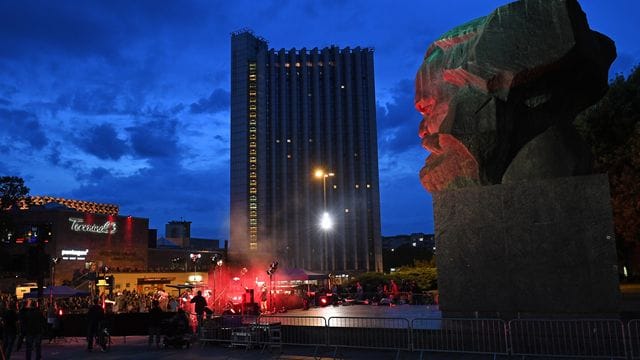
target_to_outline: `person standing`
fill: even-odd
[[[197,295],[192,298],[190,302],[194,304],[197,321],[198,333],[200,333],[200,328],[203,324],[203,321],[205,309],[207,305],[206,299],[202,296],[202,292],[198,289],[197,294]]]
[[[148,329],[149,335],[148,346],[151,347],[155,341],[156,348],[160,347],[161,328],[161,324],[163,316],[163,312],[159,305],[159,300],[153,300],[152,307],[149,312],[149,324]]]
[[[178,303],[176,299],[172,296],[171,295],[168,304],[168,311],[171,312],[176,312],[178,308]]]
[[[92,352],[94,341],[94,339],[97,340],[99,335],[100,325],[104,318],[104,312],[102,308],[99,303],[99,299],[95,298],[92,305],[90,306],[87,315],[87,350]]]
[[[267,301],[268,295],[267,286],[265,285],[263,285],[261,289],[261,311],[262,313],[266,313],[268,309],[267,306]]]
[[[356,284],[356,298],[358,301],[362,301],[364,298],[363,288],[360,282],[358,281]]]
[[[41,360],[41,345],[42,337],[46,330],[47,320],[42,311],[37,307],[35,302],[32,302],[26,313],[25,319],[26,351],[26,359],[30,360],[33,349],[35,348],[35,360]]]
[[[10,302],[8,306],[0,315],[2,319],[3,327],[3,336],[2,349],[6,360],[10,359],[13,347],[17,334],[17,322],[18,318],[16,310],[16,303]]]

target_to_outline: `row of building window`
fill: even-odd
[[[248,214],[249,224],[249,250],[258,250],[258,218],[257,211],[258,207],[257,188],[257,122],[257,63],[250,63],[249,67],[248,88],[249,86],[248,99],[249,120],[248,124],[249,136],[249,157],[248,155],[249,167],[249,210]]]

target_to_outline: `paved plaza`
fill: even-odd
[[[257,349],[231,348],[226,344],[219,344],[202,346],[196,342],[188,349],[163,349],[147,348],[147,338],[142,336],[124,338],[120,337],[114,338],[112,347],[109,351],[104,353],[94,349],[94,352],[87,352],[85,338],[73,338],[59,339],[53,343],[43,342],[43,359],[97,359],[101,360],[132,359],[147,360],[178,359],[241,360],[275,359],[292,360],[333,359],[334,352],[333,348],[318,349],[318,353],[314,356],[315,347],[307,347],[284,346],[282,352]],[[350,359],[383,360],[396,358],[396,351],[345,349],[339,349],[337,359]],[[493,359],[493,356],[483,355],[441,354],[430,353],[423,355],[424,359],[444,360],[463,359]],[[400,352],[399,359],[420,359],[420,353],[412,352]],[[24,359],[25,354],[24,349],[11,355],[11,359]]]

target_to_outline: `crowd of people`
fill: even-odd
[[[174,296],[161,290],[155,290],[144,293],[133,290],[126,290],[116,293],[107,292],[95,297],[87,296],[79,296],[59,298],[45,297],[39,301],[28,299],[18,300],[14,294],[0,294],[0,328],[2,335],[2,348],[5,358],[9,359],[14,350],[18,351],[25,345],[27,360],[34,352],[36,360],[41,358],[41,342],[54,327],[59,316],[65,314],[87,314],[87,350],[91,351],[100,331],[100,325],[106,314],[139,313],[148,313],[149,346],[160,347],[162,335],[179,335],[198,330],[206,317],[212,315],[216,309],[224,313],[236,313],[226,308],[218,309],[212,304],[213,300],[209,292],[203,293],[199,290]],[[302,303],[304,308],[324,305],[319,302],[320,297],[331,297],[334,305],[340,302],[351,302],[376,305],[425,304],[437,302],[437,298],[433,298],[422,292],[415,282],[403,281],[399,284],[392,280],[375,284],[355,282],[345,285],[333,284],[329,287],[310,285],[298,289],[287,296],[301,302],[287,302],[282,294],[270,296],[266,286],[260,289],[260,295],[256,300],[260,302],[260,312],[268,312],[267,303],[273,301],[275,306],[296,307],[293,303]],[[162,323],[168,318],[166,312],[175,313],[171,318],[171,326]],[[173,334],[167,334],[169,329]]]

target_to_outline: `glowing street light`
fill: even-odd
[[[333,221],[329,213],[325,211],[322,215],[320,223],[320,228],[325,231],[331,230],[333,226]]]
[[[326,180],[328,177],[332,177],[336,175],[332,172],[327,173],[322,169],[319,168],[315,170],[314,174],[316,178],[322,178],[323,184],[323,197],[324,211],[326,212],[327,205],[326,194]]]

